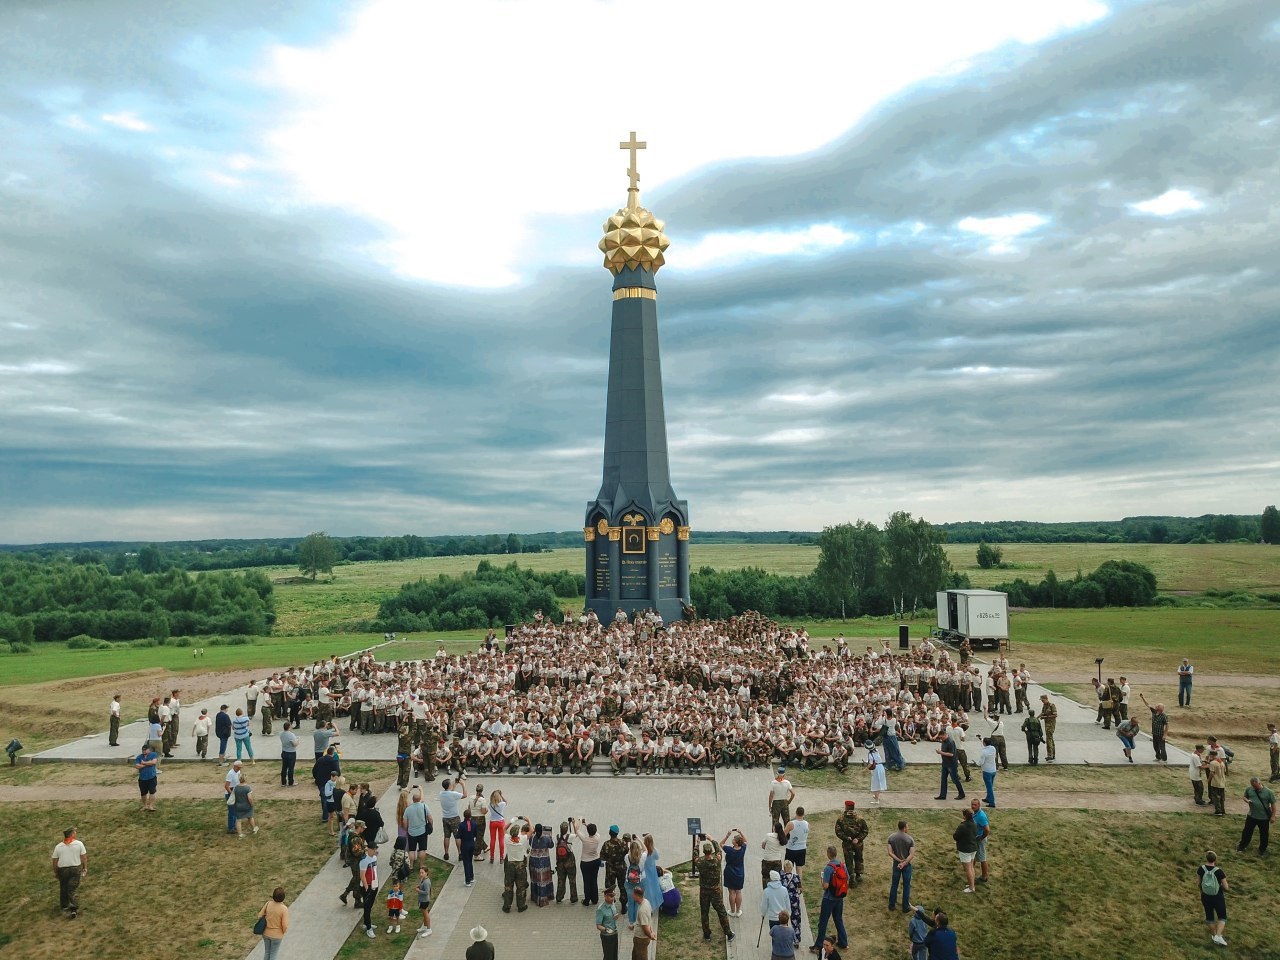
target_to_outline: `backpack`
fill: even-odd
[[[844,864],[838,864],[833,867],[832,874],[829,883],[829,889],[833,896],[838,897],[843,897],[847,895],[848,891],[848,874]]]
[[[390,861],[390,866],[393,879],[398,880],[403,883],[409,878],[411,870],[405,850],[395,849],[392,854]]]
[[[642,875],[640,867],[635,865],[629,865],[625,876],[626,882],[634,885],[641,882]]]
[[[555,854],[558,859],[563,859],[568,857],[570,852],[569,850],[567,838],[561,837],[558,841],[555,850]]]
[[[1218,867],[1205,864],[1202,868],[1204,872],[1202,876],[1200,885],[1202,893],[1207,896],[1217,896],[1220,892],[1220,884],[1216,875]]]

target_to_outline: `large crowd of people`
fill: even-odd
[[[416,899],[420,937],[431,936],[431,884],[424,857],[438,805],[444,860],[455,854],[471,887],[475,861],[501,862],[504,878],[503,911],[577,900],[592,907],[605,958],[617,955],[618,926],[624,917],[637,952],[658,936],[652,915],[670,903],[673,890],[650,836],[568,818],[556,828],[507,813],[503,792],[470,787],[466,773],[553,775],[692,773],[720,766],[769,767],[774,777],[766,794],[771,828],[761,844],[762,912],[778,957],[800,946],[801,889],[811,828],[785,774],[788,767],[846,769],[851,761],[869,771],[873,804],[885,788],[885,771],[903,768],[899,742],[932,742],[942,765],[939,801],[971,780],[964,745],[972,713],[987,713],[978,759],[986,796],[964,808],[954,838],[968,894],[987,881],[986,836],[997,768],[1007,769],[1003,717],[1022,713],[1029,763],[1036,763],[1041,741],[1053,761],[1056,707],[1042,695],[1039,716],[1028,702],[1029,672],[1000,654],[980,668],[963,645],[955,652],[927,641],[897,653],[883,642],[855,652],[844,638],[814,649],[803,628],[785,628],[757,615],[665,625],[653,615],[603,624],[589,614],[556,622],[539,618],[499,638],[490,632],[476,652],[420,660],[378,661],[371,653],[319,661],[250,683],[244,709],[201,710],[190,729],[198,756],[207,757],[211,733],[226,771],[227,830],[244,837],[258,832],[252,786],[243,761],[254,765],[251,725],[282,721],[280,785],[293,787],[297,756],[310,736],[322,822],[334,834],[352,877],[341,899],[361,912],[366,935],[377,935],[372,912],[387,877],[387,933],[399,933]],[[840,891],[862,881],[867,826],[849,800],[832,844],[818,873],[824,892],[814,952],[834,959],[845,942]],[[748,839],[735,827],[717,844],[705,836],[695,857],[704,938],[711,938],[710,912],[730,940],[729,917],[740,917]],[[371,785],[346,781],[338,754],[340,725],[350,733],[396,733],[400,789],[395,817],[382,820]],[[154,811],[159,764],[179,747],[180,692],[175,689],[149,706],[146,744],[135,762],[143,810]],[[912,945],[938,940],[946,915],[930,918],[909,905],[914,844],[905,819],[885,844],[892,866],[889,908],[911,913]],[[1196,800],[1223,815],[1229,750],[1211,738],[1208,749],[1198,744],[1188,769]],[[1098,683],[1098,724],[1115,726],[1124,756],[1131,760],[1141,725],[1129,712],[1132,689],[1124,678]],[[1244,797],[1251,806],[1240,850],[1258,833],[1263,856],[1276,813],[1275,795],[1255,777]],[[71,830],[53,856],[63,910],[77,915],[74,867],[88,861]],[[1224,876],[1209,858],[1202,892],[1216,942],[1222,942]],[[259,912],[270,956],[287,930],[287,913],[277,897]],[[1165,708],[1137,695],[1149,712],[1156,760],[1165,760]],[[1280,733],[1270,726],[1271,780],[1280,779]],[[111,702],[111,744],[118,742],[119,696]],[[409,786],[415,766],[424,782]],[[425,787],[440,775],[443,789]]]
[[[890,770],[903,765],[898,742],[944,741],[951,726],[969,727],[969,714],[987,704],[992,713],[1023,712],[1030,675],[1000,655],[983,671],[960,649],[957,655],[926,640],[910,651],[893,652],[883,644],[857,652],[841,636],[831,648],[812,649],[804,629],[785,628],[757,615],[664,625],[654,616],[602,624],[590,615],[562,622],[535,620],[500,640],[491,634],[476,653],[423,660],[383,662],[368,654],[347,661],[335,658],[269,677],[260,688],[278,719],[344,722],[351,732],[398,732],[408,740],[402,757],[434,780],[436,769],[533,774],[590,774],[598,757],[615,774],[692,773],[722,765],[769,767],[779,763],[806,768],[832,766],[842,771],[868,739],[881,744]]]

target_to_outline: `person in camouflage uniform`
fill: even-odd
[[[408,724],[402,724],[398,732],[396,757],[397,767],[397,783],[400,789],[408,788],[410,778],[411,768],[412,744],[411,729]]]
[[[1040,718],[1043,728],[1045,740],[1047,762],[1053,762],[1056,757],[1056,745],[1054,736],[1058,714],[1057,708],[1050,700],[1048,694],[1042,694],[1040,699],[1042,703]]]
[[[430,716],[425,720],[414,722],[414,733],[422,755],[424,777],[427,782],[433,782],[436,778],[436,764],[435,752],[439,739],[439,731],[434,720]]]
[[[600,856],[605,865],[605,879],[604,890],[613,889],[622,890],[622,882],[625,875],[624,863],[627,853],[627,844],[619,838],[619,828],[615,825],[609,828],[609,839],[602,844],[600,851]]]
[[[263,735],[271,735],[273,730],[272,715],[273,712],[269,705],[265,705],[261,712],[261,731]]]
[[[853,882],[861,884],[864,865],[864,842],[869,832],[868,824],[857,812],[854,800],[846,800],[844,814],[836,821],[835,832],[842,844],[844,862],[853,866]]]
[[[723,901],[722,878],[722,859],[715,843],[709,840],[704,840],[701,847],[701,855],[695,862],[695,870],[699,879],[699,893],[700,915],[704,941],[709,941],[711,937],[709,918],[710,911],[714,910],[727,941],[731,942],[736,938],[730,927],[727,914]]]
[[[555,898],[557,903],[563,902],[567,880],[571,903],[578,903],[577,874],[577,863],[572,847],[572,839],[569,822],[562,821],[554,850],[557,881]]]

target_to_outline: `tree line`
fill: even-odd
[[[1153,572],[1143,564],[1124,560],[1107,560],[1087,576],[1078,570],[1073,580],[1061,581],[1052,569],[1036,586],[1021,578],[997,585],[994,589],[1008,594],[1010,607],[1062,607],[1095,608],[1110,606],[1144,606],[1156,603],[1157,581]]]
[[[272,606],[273,585],[261,571],[215,572],[196,577],[177,569],[148,575],[135,570],[116,576],[103,564],[77,564],[67,561],[36,563],[0,556],[0,637],[13,643],[60,641],[83,635],[103,640],[120,641],[150,638],[161,642],[172,636],[268,634],[275,618]]]
[[[901,510],[890,515],[882,528],[866,519],[827,527],[818,535],[819,559],[813,574],[803,577],[774,575],[755,568],[719,572],[705,566],[691,575],[691,598],[701,617],[721,618],[752,610],[776,617],[846,617],[890,615],[904,616],[935,607],[938,589],[970,587],[969,578],[952,570],[943,548],[947,534],[939,527]]]
[[[397,594],[382,601],[373,628],[377,630],[403,632],[495,628],[532,619],[537,612],[559,619],[560,600],[584,596],[585,576],[566,571],[541,573],[521,568],[514,562],[500,567],[487,560],[481,560],[474,573],[455,577],[441,575],[433,579],[423,578],[403,585]]]
[[[959,522],[934,525],[952,543],[1172,543],[1247,542],[1280,543],[1280,513],[1273,504],[1258,515],[1207,514],[1197,517],[1149,516],[1106,521],[1040,523],[1027,521]],[[263,539],[218,539],[197,541],[52,543],[35,545],[0,545],[0,553],[39,559],[65,559],[82,564],[102,563],[116,576],[132,570],[151,574],[172,568],[198,571],[298,565],[302,537]],[[511,555],[582,546],[581,531],[576,530],[522,534],[359,536],[331,538],[337,550],[333,563],[453,556]],[[818,544],[822,535],[815,531],[698,531],[700,543],[785,544]]]
[[[1117,521],[1041,523],[1026,521],[961,522],[939,525],[952,543],[1225,543],[1238,542],[1280,544],[1280,515],[1274,506],[1269,506],[1259,515],[1207,514],[1195,517],[1153,516],[1130,517]]]

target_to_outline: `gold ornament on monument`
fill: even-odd
[[[630,178],[627,206],[608,219],[603,226],[604,236],[598,246],[604,254],[604,266],[616,275],[626,268],[636,269],[643,267],[654,273],[664,264],[664,253],[670,242],[664,232],[664,222],[655,218],[649,211],[639,205],[639,175],[636,168],[636,151],[646,147],[646,142],[636,141],[636,133],[632,131],[630,141],[619,143],[620,149],[630,150],[631,162],[627,172]]]
[[[674,524],[671,518],[667,517],[661,520],[659,527],[661,534],[666,535],[670,535],[675,529]]]
[[[600,535],[604,535],[608,533],[610,528],[607,519],[601,518],[597,524],[597,529]]]

